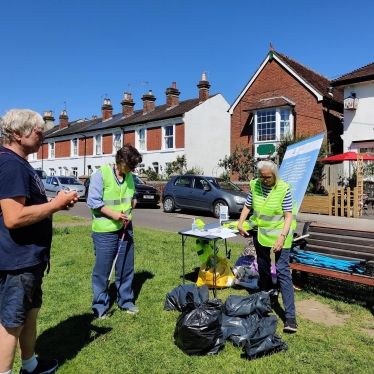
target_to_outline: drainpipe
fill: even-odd
[[[84,170],[83,174],[86,175],[85,173],[86,163],[86,139],[87,139],[86,135],[82,134],[78,134],[84,137]]]

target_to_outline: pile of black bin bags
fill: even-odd
[[[166,295],[164,310],[169,311],[178,311],[182,312],[177,321],[174,336],[176,345],[185,353],[189,355],[198,355],[215,354],[224,348],[225,341],[229,340],[236,346],[242,348],[248,358],[255,358],[281,351],[286,351],[289,347],[280,337],[275,334],[277,323],[277,317],[269,314],[271,307],[269,295],[265,291],[246,296],[230,295],[224,304],[220,299],[209,299],[209,291],[207,286],[198,287],[194,284],[178,286]]]

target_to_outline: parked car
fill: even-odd
[[[35,170],[35,171],[39,178],[42,182],[45,188],[45,184],[47,176],[47,175],[44,170],[39,169]]]
[[[243,208],[247,195],[242,189],[233,183],[224,179],[206,176],[194,175],[182,175],[173,177],[165,186],[162,197],[164,211],[168,213],[173,212],[176,208],[180,208],[212,212],[215,218],[219,218],[220,212],[220,206],[228,206],[229,214],[240,214]]]
[[[136,175],[133,174],[133,179],[135,186],[135,198],[137,199],[137,203],[142,204],[149,204],[156,205],[158,204],[160,199],[160,195],[157,189],[154,187],[147,184],[141,179]]]
[[[61,190],[70,191],[74,190],[78,192],[76,193],[84,199],[84,191],[85,189],[83,184],[77,179],[73,177],[65,176],[48,176],[46,179],[45,186],[46,196],[51,197],[55,197]]]
[[[148,185],[136,175],[132,174],[133,179],[135,187],[135,191],[134,195],[137,200],[138,204],[147,204],[156,205],[159,203],[160,197],[158,190],[152,186]],[[85,196],[87,201],[88,190],[90,183],[90,179],[87,179],[84,184],[85,188]]]

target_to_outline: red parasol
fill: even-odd
[[[358,153],[350,151],[352,152],[347,152],[340,154],[327,157],[317,160],[320,162],[332,163],[346,161],[357,161],[357,154]],[[374,157],[369,155],[363,154],[363,161],[370,160],[374,161]]]

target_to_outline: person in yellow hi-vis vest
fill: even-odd
[[[131,315],[140,311],[134,304],[134,296],[132,285],[134,274],[134,245],[132,220],[132,210],[136,204],[134,197],[135,189],[132,174],[136,167],[142,160],[140,153],[131,144],[126,144],[116,153],[115,164],[104,165],[92,175],[88,193],[87,204],[92,213],[92,236],[96,258],[92,276],[93,299],[92,306],[94,317],[102,319],[106,317],[110,304],[108,289],[108,281],[114,260],[119,249],[118,256],[115,262],[115,284],[117,291],[117,306]],[[124,230],[124,221],[128,221],[127,226]]]
[[[250,182],[250,191],[239,220],[238,227],[239,233],[243,236],[249,236],[249,232],[242,227],[252,207],[254,211],[249,220],[253,235],[253,239],[256,250],[258,267],[260,278],[259,284],[260,290],[269,291],[274,288],[271,277],[271,249],[275,252],[276,271],[285,310],[285,319],[284,332],[297,332],[297,326],[293,284],[289,264],[290,249],[292,245],[293,234],[296,228],[296,204],[292,201],[291,186],[279,178],[277,165],[270,161],[260,161],[257,165],[259,176]]]

